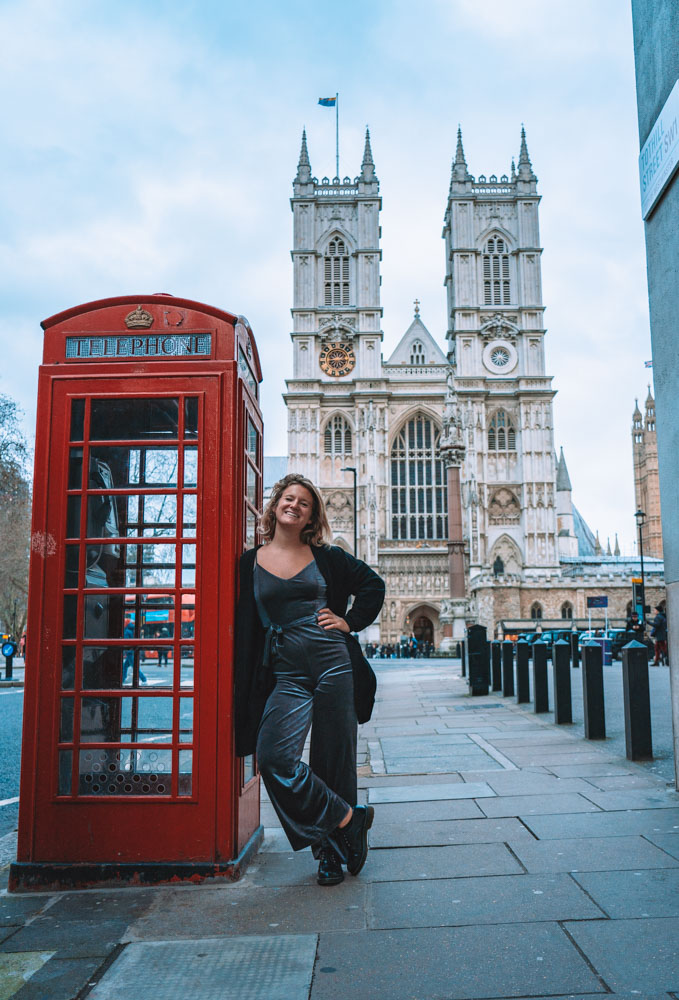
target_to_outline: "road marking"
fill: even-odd
[[[0,800],[0,807],[11,805],[19,802],[19,796],[3,800]]]

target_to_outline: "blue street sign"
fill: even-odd
[[[14,655],[16,651],[17,647],[13,642],[9,641],[3,643],[1,648],[1,652],[4,657],[10,657]]]
[[[597,596],[587,597],[587,608],[608,608],[608,597],[604,595],[602,596]]]

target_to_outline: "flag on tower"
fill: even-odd
[[[318,98],[318,104],[325,107],[335,107],[337,99],[336,97],[330,97],[326,98]]]

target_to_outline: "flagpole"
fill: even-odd
[[[335,103],[336,109],[336,175],[339,181],[339,110],[339,96],[337,91]]]

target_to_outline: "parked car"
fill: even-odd
[[[611,650],[613,660],[622,660],[621,656],[623,647],[636,638],[632,632],[625,629],[615,629],[611,631],[611,637],[612,641]],[[654,656],[654,645],[653,640],[649,637],[644,637],[644,643],[647,647],[649,660]]]

